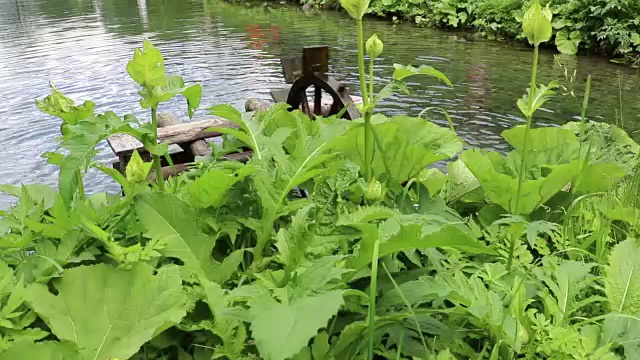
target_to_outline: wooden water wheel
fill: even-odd
[[[351,120],[361,117],[354,103],[362,102],[360,98],[350,96],[346,87],[335,79],[327,74],[328,70],[329,50],[327,46],[304,47],[302,57],[292,57],[281,59],[286,82],[292,84],[289,89],[279,90],[272,90],[272,96],[276,102],[285,102],[291,106],[291,110],[299,109],[313,119],[316,115],[327,116],[335,115],[343,111],[343,118]]]

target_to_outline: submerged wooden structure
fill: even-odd
[[[302,56],[288,57],[281,59],[286,84],[292,84],[287,88],[271,90],[271,94],[274,102],[285,102],[291,106],[290,111],[299,109],[312,118],[318,115],[325,117],[342,113],[343,118],[352,120],[361,117],[355,105],[363,99],[350,96],[345,86],[329,75],[329,48],[325,46],[304,47]],[[212,151],[205,141],[223,136],[219,132],[206,131],[213,127],[235,127],[233,123],[217,118],[187,123],[181,123],[167,114],[159,116],[158,141],[169,145],[169,154],[174,165],[163,163],[163,174],[165,178],[179,173],[187,169],[197,156],[205,156]],[[150,155],[141,143],[130,135],[118,134],[107,139],[112,150],[119,160],[112,165],[123,173],[135,149],[146,161],[150,160]],[[272,103],[255,99],[248,99],[244,109],[249,112],[268,108]],[[249,158],[250,150],[234,154],[229,154],[228,158],[241,161]]]

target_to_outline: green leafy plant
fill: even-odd
[[[12,209],[0,213],[0,359],[229,359],[233,360],[424,359],[635,359],[640,352],[638,216],[638,145],[620,128],[586,121],[588,90],[583,103],[581,121],[559,127],[535,128],[532,117],[553,93],[556,84],[536,85],[537,46],[551,38],[549,11],[536,1],[525,16],[523,30],[535,47],[529,93],[516,103],[528,122],[502,133],[513,150],[506,154],[470,148],[462,152],[463,144],[453,129],[440,127],[423,118],[375,114],[376,103],[396,91],[406,92],[409,76],[426,75],[451,86],[449,79],[432,67],[396,65],[392,80],[374,95],[372,68],[385,47],[377,36],[359,38],[359,62],[364,97],[363,118],[351,122],[335,117],[312,119],[281,104],[253,113],[242,113],[228,105],[212,106],[209,113],[228,119],[237,126],[209,130],[225,134],[215,154],[170,180],[151,183],[148,176],[166,150],[158,141],[155,115],[159,103],[181,92],[193,112],[199,100],[200,87],[184,87],[182,80],[166,76],[161,54],[147,41],[128,66],[129,73],[141,86],[141,106],[152,111],[152,122],[143,125],[130,115],[94,114],[91,101],[78,106],[56,89],[37,106],[63,121],[60,150],[46,156],[61,169],[58,189],[38,185],[0,186],[0,190],[18,199]],[[150,164],[136,151],[123,173],[94,162],[95,146],[107,135],[126,133],[141,141],[155,160]],[[91,167],[104,171],[123,187],[124,194],[84,194],[82,175]],[[361,34],[368,2],[344,2],[343,7],[358,21]],[[252,156],[245,164],[222,157],[240,148],[251,149]],[[368,85],[364,63],[364,49],[370,57]],[[471,12],[472,3],[461,5]]]

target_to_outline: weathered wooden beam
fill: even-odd
[[[178,144],[187,143],[199,140],[221,136],[223,134],[216,132],[207,132],[206,129],[213,127],[220,127],[224,128],[231,127],[236,127],[236,125],[224,119],[212,119],[188,123],[183,123],[162,128],[158,128],[158,138],[159,142],[170,144]],[[144,151],[144,145],[133,137],[125,134],[117,134],[108,138],[108,143],[115,154],[119,157],[123,155],[128,155],[132,154],[134,150]]]
[[[192,142],[179,144],[182,149],[187,152],[189,157],[201,156],[205,156],[211,153],[211,149],[205,140],[197,140]],[[170,113],[159,113],[157,119],[159,128],[163,128],[176,125],[181,124],[177,117]]]

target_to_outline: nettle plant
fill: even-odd
[[[640,205],[624,196],[636,196],[640,185],[637,163],[640,147],[617,127],[586,122],[586,99],[581,122],[558,128],[533,128],[533,115],[553,93],[554,85],[536,86],[537,46],[550,38],[550,15],[536,1],[524,18],[524,30],[535,48],[531,87],[519,104],[527,123],[502,134],[515,149],[507,155],[470,148],[448,164],[446,173],[430,165],[456,157],[464,147],[452,128],[444,128],[422,118],[375,114],[375,104],[396,91],[407,91],[406,78],[424,74],[451,86],[446,76],[431,67],[396,66],[392,81],[375,94],[372,72],[375,58],[383,52],[383,43],[374,35],[364,42],[363,16],[369,4],[356,0],[341,4],[358,23],[358,59],[363,97],[362,118],[351,122],[335,117],[312,119],[279,103],[265,111],[242,113],[227,104],[210,107],[209,113],[233,121],[235,128],[210,129],[226,134],[222,145],[216,145],[212,156],[175,178],[147,180],[168,147],[157,143],[156,112],[159,104],[180,93],[186,97],[191,115],[199,105],[200,86],[185,87],[181,77],[165,76],[163,56],[147,41],[126,68],[141,88],[141,106],[151,111],[151,123],[140,123],[131,115],[95,114],[91,101],[78,105],[57,90],[36,105],[63,120],[60,150],[45,156],[60,168],[59,190],[40,185],[4,186],[2,190],[19,198],[17,204],[1,218],[0,359],[267,359],[271,360],[406,359],[636,359],[640,351],[640,248],[632,236],[638,232]],[[115,133],[130,134],[143,143],[153,162],[147,163],[135,152],[124,174],[93,162],[97,143]],[[84,194],[83,175],[92,167],[102,171],[122,185],[123,194]],[[253,150],[247,163],[225,160],[223,156],[241,148]],[[365,65],[365,50],[369,57],[368,84]]]

